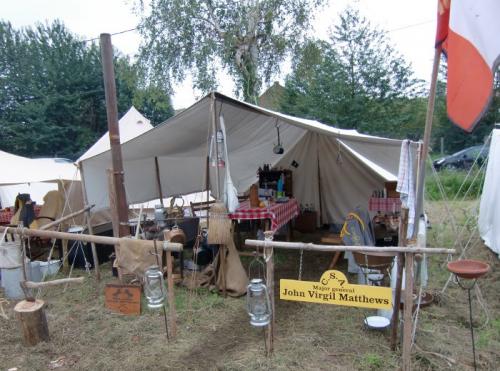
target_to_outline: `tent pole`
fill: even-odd
[[[207,206],[208,208],[209,198],[209,194],[210,182],[209,178],[210,170],[210,161],[208,151],[207,153],[206,160],[206,165],[205,176],[206,176],[205,180],[206,194],[206,198]],[[207,222],[207,230],[209,226],[209,219],[208,217],[206,218]]]
[[[124,182],[124,174],[118,120],[118,112],[116,94],[116,89],[113,59],[113,49],[110,34],[104,33],[100,35],[101,54],[103,69],[103,76],[105,91],[105,96],[108,126],[112,161],[112,173],[114,181],[114,185],[112,189],[115,193],[118,227],[117,225],[118,237],[122,237],[129,234],[128,217],[128,208],[125,191]]]
[[[318,210],[319,214],[320,228],[323,224],[322,211],[322,201],[321,182],[320,165],[319,160],[320,162],[319,151],[319,146],[318,144],[319,138],[318,134],[317,137],[317,142],[316,140],[317,148],[317,160],[318,180],[318,189],[319,205]],[[317,224],[317,219],[316,222]]]
[[[162,187],[161,183],[159,165],[158,158],[159,157],[155,156],[155,162],[156,178],[157,182],[158,192],[159,197],[162,208],[164,208],[164,204],[162,191]]]
[[[437,79],[441,54],[442,50],[441,46],[435,47],[435,49],[431,81],[426,117],[423,143],[419,166],[418,173],[416,199],[416,205],[415,226],[413,236],[414,238],[418,232],[418,221],[423,212],[424,187],[425,171],[425,165],[428,154],[433,119],[435,99],[436,95]]]
[[[212,92],[211,95],[211,114],[212,132],[214,136],[215,154],[215,156],[218,156],[218,149],[216,121],[216,101],[214,92]],[[220,200],[220,195],[219,172],[218,159],[217,157],[216,168],[215,166],[216,174],[216,183],[217,199]]]
[[[100,281],[100,272],[99,261],[96,247],[95,242],[91,242],[91,247],[92,255],[94,263],[95,276],[97,281]],[[88,206],[88,201],[86,191],[83,172],[83,168],[80,162],[78,166],[80,173],[82,188],[82,193],[84,204]],[[88,233],[93,235],[93,227],[91,223],[91,214],[89,208],[86,212],[86,218]]]

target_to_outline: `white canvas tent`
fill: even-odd
[[[486,173],[480,203],[480,208],[478,222],[479,232],[486,245],[500,257],[500,195],[498,191],[498,186],[500,183],[500,128],[498,123],[493,131],[489,152]]]
[[[32,199],[40,204],[43,203],[43,197],[48,191],[58,189],[57,183],[60,181],[67,181],[80,180],[76,166],[73,163],[57,159],[48,158],[38,159],[32,159],[0,151],[0,165],[2,170],[0,173],[0,199],[3,207],[13,206],[16,197],[18,193],[29,193]]]
[[[313,205],[320,210],[322,222],[341,222],[346,214],[357,205],[366,206],[374,189],[383,189],[385,181],[396,181],[399,161],[401,141],[365,135],[353,130],[341,130],[314,121],[288,116],[214,93],[216,112],[224,117],[227,134],[228,154],[233,182],[239,193],[245,192],[257,179],[257,169],[265,163],[293,170],[293,193],[300,203]],[[158,197],[158,189],[155,157],[158,162],[161,187],[164,196],[193,193],[204,189],[206,161],[211,134],[211,113],[212,95],[208,95],[189,108],[153,129],[122,145],[122,153],[125,175],[125,185],[128,203],[139,203]],[[108,204],[106,169],[111,167],[111,155],[108,151],[95,156],[85,158],[81,163],[88,200],[96,205],[96,209],[105,208]],[[285,152],[281,155],[273,154],[273,148],[277,143],[277,126],[279,126],[281,141]],[[211,168],[211,188],[215,194],[214,168]],[[299,167],[290,167],[294,160]],[[224,176],[223,170],[220,175],[220,185]]]
[[[120,142],[124,143],[153,128],[149,120],[144,117],[136,108],[132,106],[119,121]],[[91,157],[95,156],[104,152],[110,150],[109,132],[106,132],[103,136],[92,145],[77,161],[78,162]]]

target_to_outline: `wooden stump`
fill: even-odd
[[[49,332],[46,317],[44,311],[44,301],[40,300],[37,300],[33,302],[24,300],[16,304],[14,310],[18,319],[23,336],[23,344],[26,346],[33,346],[42,341],[49,341]]]

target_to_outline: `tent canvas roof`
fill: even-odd
[[[217,114],[224,118],[226,129],[226,139],[232,179],[239,193],[245,192],[257,179],[257,169],[265,163],[293,170],[293,191],[300,203],[313,205],[321,211],[323,221],[339,220],[355,206],[366,204],[374,189],[382,189],[385,181],[395,180],[398,170],[401,141],[362,134],[354,130],[339,129],[311,120],[290,116],[249,104],[218,93],[208,95],[177,115],[151,130],[123,144],[122,149],[128,203],[138,203],[158,197],[155,160],[157,159],[163,196],[196,192],[204,189],[206,161],[211,134],[211,109],[213,97]],[[84,159],[81,163],[84,169],[86,190],[89,202],[95,204],[97,209],[108,205],[106,169],[111,167],[111,155],[109,151]],[[281,141],[285,151],[282,155],[275,155],[272,150],[277,141],[277,126],[279,126]],[[210,170],[212,189],[216,192],[214,171]],[[300,165],[296,168],[290,166],[293,161]],[[224,177],[224,170],[220,175],[220,185]]]
[[[16,155],[2,151],[0,151],[0,162],[2,170],[0,173],[0,185],[8,185],[39,182],[56,182],[60,180],[80,180],[76,166],[72,163],[63,161],[61,162],[56,159],[50,158],[32,159]]]

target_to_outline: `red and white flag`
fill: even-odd
[[[494,75],[500,60],[500,0],[439,0],[438,7],[438,24],[436,38],[436,47],[443,47],[448,59],[447,106],[448,115],[451,121],[470,133],[485,112],[491,100],[494,80]]]

